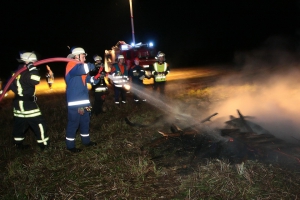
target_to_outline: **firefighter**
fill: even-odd
[[[49,146],[49,138],[46,131],[46,126],[45,121],[39,108],[36,102],[37,98],[35,95],[35,86],[40,83],[40,77],[38,69],[32,64],[38,60],[34,52],[25,52],[20,54],[20,59],[17,60],[22,64],[19,65],[18,70],[22,68],[25,65],[27,69],[18,75],[9,88],[15,93],[15,97],[13,100],[13,111],[14,115],[13,136],[14,145],[15,145],[17,149],[26,149],[30,148],[30,145],[23,144],[25,137],[25,133],[28,128],[31,127],[35,135],[37,142],[38,146],[43,150]]]
[[[145,102],[147,100],[144,98],[142,98],[144,89],[143,79],[145,78],[145,72],[144,68],[139,65],[139,61],[140,61],[138,57],[137,56],[134,60],[134,64],[132,68],[131,68],[129,72],[129,76],[133,85],[134,85],[135,89],[133,97],[134,97],[134,102],[138,102],[141,100]]]
[[[170,71],[169,68],[168,64],[165,61],[165,55],[164,53],[159,51],[158,55],[157,56],[157,62],[156,62],[153,64],[151,72],[154,77],[154,81],[153,90],[156,91],[158,87],[160,91],[160,94],[164,94],[165,91],[166,77]]]
[[[114,94],[115,104],[118,105],[120,104],[119,99],[120,94],[121,96],[121,102],[124,104],[126,104],[126,93],[127,91],[125,87],[127,82],[128,82],[128,68],[124,61],[124,57],[123,55],[119,55],[117,61],[117,63],[114,63],[112,66],[110,74],[111,74],[114,87]]]
[[[77,129],[79,128],[80,132],[81,139],[81,143],[85,146],[96,146],[98,143],[90,141],[89,128],[90,118],[91,106],[89,98],[89,93],[87,83],[89,83],[93,85],[98,83],[98,78],[100,77],[100,73],[98,73],[94,76],[90,76],[89,72],[95,70],[95,65],[92,63],[85,63],[87,54],[83,48],[78,47],[72,49],[71,54],[68,55],[68,58],[72,58],[77,61],[81,61],[79,63],[70,61],[66,67],[65,79],[67,87],[66,89],[68,109],[68,122],[66,130],[66,145],[68,150],[74,153],[82,151],[80,150],[82,149],[76,148],[75,141]]]
[[[105,79],[106,73],[102,61],[101,63],[102,59],[100,56],[96,55],[92,58],[94,58],[95,64],[95,70],[90,72],[90,75],[96,75],[99,71],[100,73],[99,82],[95,85],[92,86],[92,90],[94,91],[94,102],[92,112],[94,114],[97,116],[99,114],[103,112],[105,112],[105,107],[103,107],[104,101],[105,103],[105,98],[108,93],[108,88],[106,84]]]

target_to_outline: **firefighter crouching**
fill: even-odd
[[[44,119],[40,110],[36,102],[37,98],[35,95],[35,85],[40,84],[40,77],[38,69],[32,64],[37,60],[36,55],[32,52],[26,52],[20,54],[20,59],[17,60],[23,63],[19,65],[18,69],[20,69],[25,65],[28,69],[19,74],[13,82],[10,88],[15,94],[15,97],[13,101],[14,125],[13,128],[13,138],[15,146],[19,149],[26,149],[30,147],[29,145],[24,145],[23,142],[25,138],[25,132],[30,125],[34,133],[39,147],[43,150],[49,146],[49,138],[46,132],[46,127]]]
[[[165,90],[166,77],[170,71],[168,64],[165,61],[165,54],[161,52],[159,52],[157,56],[157,62],[154,63],[151,72],[154,77],[154,81],[153,90],[156,91],[158,87],[160,91],[160,94],[164,94]]]
[[[126,93],[130,88],[129,84],[128,83],[129,80],[128,75],[128,68],[126,64],[124,62],[124,57],[123,55],[119,55],[118,58],[118,62],[113,64],[112,68],[111,69],[110,75],[109,77],[113,83],[114,89],[114,94],[115,104],[118,105],[119,105],[119,98],[121,94],[121,101],[124,105],[126,102]]]
[[[106,96],[108,93],[108,88],[105,81],[106,72],[105,72],[103,64],[101,61],[102,61],[102,57],[96,55],[92,58],[94,58],[95,64],[95,70],[90,72],[90,75],[93,76],[100,72],[100,75],[98,84],[92,86],[92,90],[94,91],[94,101],[92,113],[93,114],[97,115],[103,112],[106,112],[106,107],[104,106],[103,105],[105,101]]]

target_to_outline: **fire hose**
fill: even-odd
[[[42,65],[43,64],[53,62],[69,62],[71,61],[80,63],[79,62],[81,61],[77,61],[73,59],[59,57],[57,58],[50,58],[34,62],[34,66]],[[25,64],[22,68],[15,72],[13,76],[10,78],[5,87],[3,90],[2,94],[0,96],[0,103],[1,101],[5,95],[5,94],[10,86],[11,84],[19,74],[26,70],[27,70],[27,68]]]

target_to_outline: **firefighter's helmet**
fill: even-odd
[[[96,55],[92,58],[94,58],[94,61],[98,61],[98,60],[102,61],[102,57],[97,55]]]
[[[123,59],[124,59],[124,56],[123,55],[119,55],[118,58],[118,60]]]
[[[68,55],[67,58],[73,58],[77,55],[81,54],[85,54],[87,57],[87,54],[84,49],[80,47],[75,47],[77,48],[72,48],[71,50],[71,54]]]
[[[23,52],[25,53],[20,53],[20,59],[17,60],[20,62],[33,62],[37,61],[37,57],[35,53],[33,52]]]
[[[75,55],[83,54],[87,55],[87,54],[83,48],[79,47],[72,49],[72,54]]]
[[[139,62],[140,61],[138,57],[137,56],[134,60],[134,61],[138,61]]]
[[[165,54],[163,52],[159,51],[156,57],[158,61],[160,57],[161,58],[162,56],[164,62],[165,60]]]
[[[162,52],[158,52],[157,58],[161,57],[165,57],[165,54]]]

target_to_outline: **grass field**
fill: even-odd
[[[248,84],[224,88],[213,84],[216,79],[213,75],[197,79],[199,83],[191,82],[180,86],[175,82],[171,83],[167,93],[166,104],[158,105],[159,101],[154,98],[145,103],[133,103],[132,94],[128,93],[128,103],[119,107],[114,105],[112,88],[105,102],[107,112],[91,118],[90,133],[92,141],[96,141],[98,145],[94,147],[82,147],[78,133],[77,147],[82,148],[82,152],[74,154],[65,150],[65,132],[67,121],[67,110],[65,96],[63,92],[58,93],[54,92],[41,95],[37,93],[39,105],[46,120],[51,142],[51,148],[43,152],[38,148],[32,131],[28,129],[25,143],[31,144],[32,149],[20,151],[14,148],[12,144],[12,131],[13,119],[11,99],[5,99],[1,102],[0,119],[0,132],[2,136],[0,142],[0,199],[124,199],[288,199],[300,199],[300,170],[288,170],[276,165],[265,164],[255,160],[249,160],[245,161],[242,174],[228,159],[214,158],[197,159],[190,163],[187,158],[191,157],[196,147],[194,144],[185,146],[183,138],[172,138],[162,140],[157,144],[152,142],[162,137],[157,131],[170,132],[170,127],[174,122],[181,127],[188,124],[184,118],[185,114],[192,116],[196,121],[205,118],[214,104],[229,97],[231,91],[243,90],[256,90],[255,86]],[[132,127],[125,123],[125,117],[136,123],[145,124],[151,124],[158,116],[165,116],[152,126],[142,127]],[[151,86],[149,85],[146,90],[151,94]],[[169,107],[163,108],[169,104],[173,110]]]

